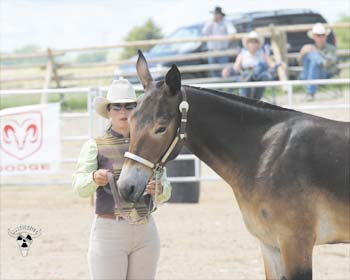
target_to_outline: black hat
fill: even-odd
[[[221,14],[223,16],[227,15],[226,14],[222,12],[222,8],[218,6],[216,7],[215,7],[214,11],[210,12],[216,14]]]

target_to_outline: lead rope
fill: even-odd
[[[118,192],[117,185],[115,182],[113,173],[109,171],[108,173],[107,171],[107,176],[110,187],[115,204],[116,207],[119,213],[125,220],[130,221],[129,216],[127,215],[122,207],[121,199]]]
[[[153,209],[150,211],[153,212],[157,209],[157,199],[159,192],[159,186],[161,183],[161,178],[163,174],[163,168],[161,168],[155,171],[155,193],[153,201]]]
[[[133,221],[131,220],[129,215],[127,215],[122,206],[121,199],[119,194],[117,185],[114,179],[114,176],[112,172],[107,172],[108,183],[109,183],[111,191],[115,204],[116,207],[119,213],[122,217],[124,219],[129,223],[134,224],[132,223],[137,223],[144,219],[146,217],[141,217],[137,220]],[[160,179],[163,173],[163,168],[160,168],[162,169],[156,171],[155,176],[155,193],[153,201],[153,206],[151,210],[151,203],[149,203],[148,209],[147,218],[149,218],[150,214],[156,210],[157,209],[157,205],[158,187],[159,182],[160,184]]]

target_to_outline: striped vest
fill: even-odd
[[[116,182],[118,180],[124,161],[124,153],[128,151],[130,140],[129,138],[125,138],[121,135],[110,129],[101,137],[95,139],[98,151],[97,159],[98,165],[98,169],[107,169],[114,172]],[[139,202],[133,203],[122,202],[122,206],[126,214],[128,214],[131,221],[137,221],[141,218],[147,215],[149,207],[152,207],[152,201],[149,195],[142,197]],[[115,203],[112,195],[103,188],[99,187],[96,191],[96,205],[95,214],[119,214],[115,206]],[[109,184],[107,184],[106,188],[110,188]]]

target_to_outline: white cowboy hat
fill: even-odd
[[[97,113],[101,116],[108,119],[108,114],[107,105],[113,103],[132,103],[136,102],[136,95],[135,90],[128,80],[121,78],[117,79],[119,80],[114,80],[111,85],[108,91],[106,98],[99,96],[94,99],[94,107]]]
[[[262,38],[256,31],[252,31],[250,32],[244,37],[243,36],[242,43],[245,48],[246,46],[248,41],[252,39],[257,40],[259,43],[261,47],[264,43],[264,38]]]
[[[307,36],[311,39],[313,39],[313,35],[324,35],[328,36],[330,34],[331,30],[329,28],[325,28],[323,24],[321,23],[316,23],[313,27],[311,31],[310,29],[307,33]]]

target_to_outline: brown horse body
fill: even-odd
[[[183,143],[197,156],[205,162],[231,186],[238,202],[245,223],[249,231],[260,240],[267,279],[312,279],[312,254],[313,246],[318,244],[350,242],[350,181],[349,176],[350,154],[350,123],[337,122],[252,100],[230,95],[216,91],[185,86],[181,87],[180,75],[175,65],[168,73],[165,81],[153,82],[144,59],[141,55],[137,67],[140,80],[145,88],[146,94],[135,110],[130,120],[131,140],[129,151],[154,162],[158,161],[165,152],[176,132],[180,115],[178,107],[182,97],[178,92],[185,91],[190,108],[187,116],[186,137]],[[127,199],[133,197],[130,189],[136,194],[141,193],[146,181],[152,173],[150,169],[130,160],[126,160],[118,183],[122,195]],[[177,156],[175,150],[171,157]]]

